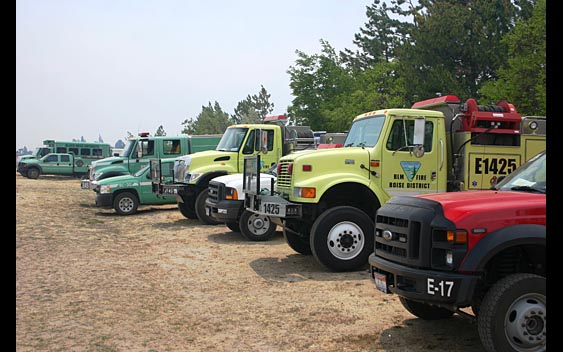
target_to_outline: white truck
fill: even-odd
[[[208,194],[205,205],[207,215],[219,222],[225,223],[228,228],[234,232],[238,232],[242,233],[244,237],[251,241],[267,241],[274,235],[277,225],[272,222],[269,216],[257,214],[245,209],[244,205],[245,195],[243,191],[243,186],[245,181],[242,173],[236,173],[216,177],[210,180],[208,188]],[[276,174],[277,163],[268,170],[260,174],[260,181],[261,189],[269,194],[277,179]]]

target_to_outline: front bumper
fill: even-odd
[[[97,193],[95,202],[96,206],[101,207],[111,207],[113,204],[113,194],[111,193],[103,194]]]
[[[392,262],[377,256],[372,253],[369,258],[370,270],[370,274],[371,278],[379,289],[387,293],[394,293],[400,296],[411,300],[443,307],[453,310],[471,305],[472,296],[480,277],[475,275],[461,274],[456,273],[421,269],[414,268]],[[383,286],[387,289],[382,289],[382,281],[386,282]]]
[[[280,196],[274,195],[266,195],[245,193],[245,206],[248,210],[258,214],[268,216],[271,218],[301,218],[303,213],[302,205],[290,202]]]
[[[242,208],[244,204],[244,200],[222,200],[218,202],[212,202],[207,199],[206,202],[206,207],[207,215],[215,219],[224,223],[234,222],[238,222],[240,213]]]
[[[152,189],[153,193],[159,194],[162,195],[188,195],[189,191],[189,189],[186,185],[170,184],[165,184],[153,183],[152,185]]]

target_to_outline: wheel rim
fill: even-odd
[[[122,198],[119,202],[119,208],[124,212],[128,212],[132,211],[133,207],[134,207],[134,203],[131,198]]]
[[[248,228],[252,234],[259,236],[267,233],[270,226],[270,221],[269,217],[263,217],[257,214],[252,214],[254,215],[251,215],[248,221]]]
[[[365,244],[365,238],[362,229],[356,224],[352,222],[341,222],[332,227],[329,232],[327,238],[327,245],[331,254],[338,258],[338,259],[347,260],[355,258],[362,250]]]
[[[504,322],[506,336],[509,342],[516,351],[539,351],[545,349],[546,339],[546,303],[544,295],[536,294],[526,294],[515,300],[508,310]]]

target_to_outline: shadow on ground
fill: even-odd
[[[295,253],[282,258],[276,258],[268,257],[255,259],[249,263],[250,267],[259,275],[267,280],[282,282],[295,282],[308,280],[325,281],[356,280],[369,280],[369,274],[366,268],[361,270],[349,272],[333,272],[323,266],[316,261],[312,255],[305,255]]]

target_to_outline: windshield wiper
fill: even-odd
[[[509,189],[515,191],[520,191],[538,193],[542,193],[542,194],[546,193],[546,191],[529,186],[514,186]]]

